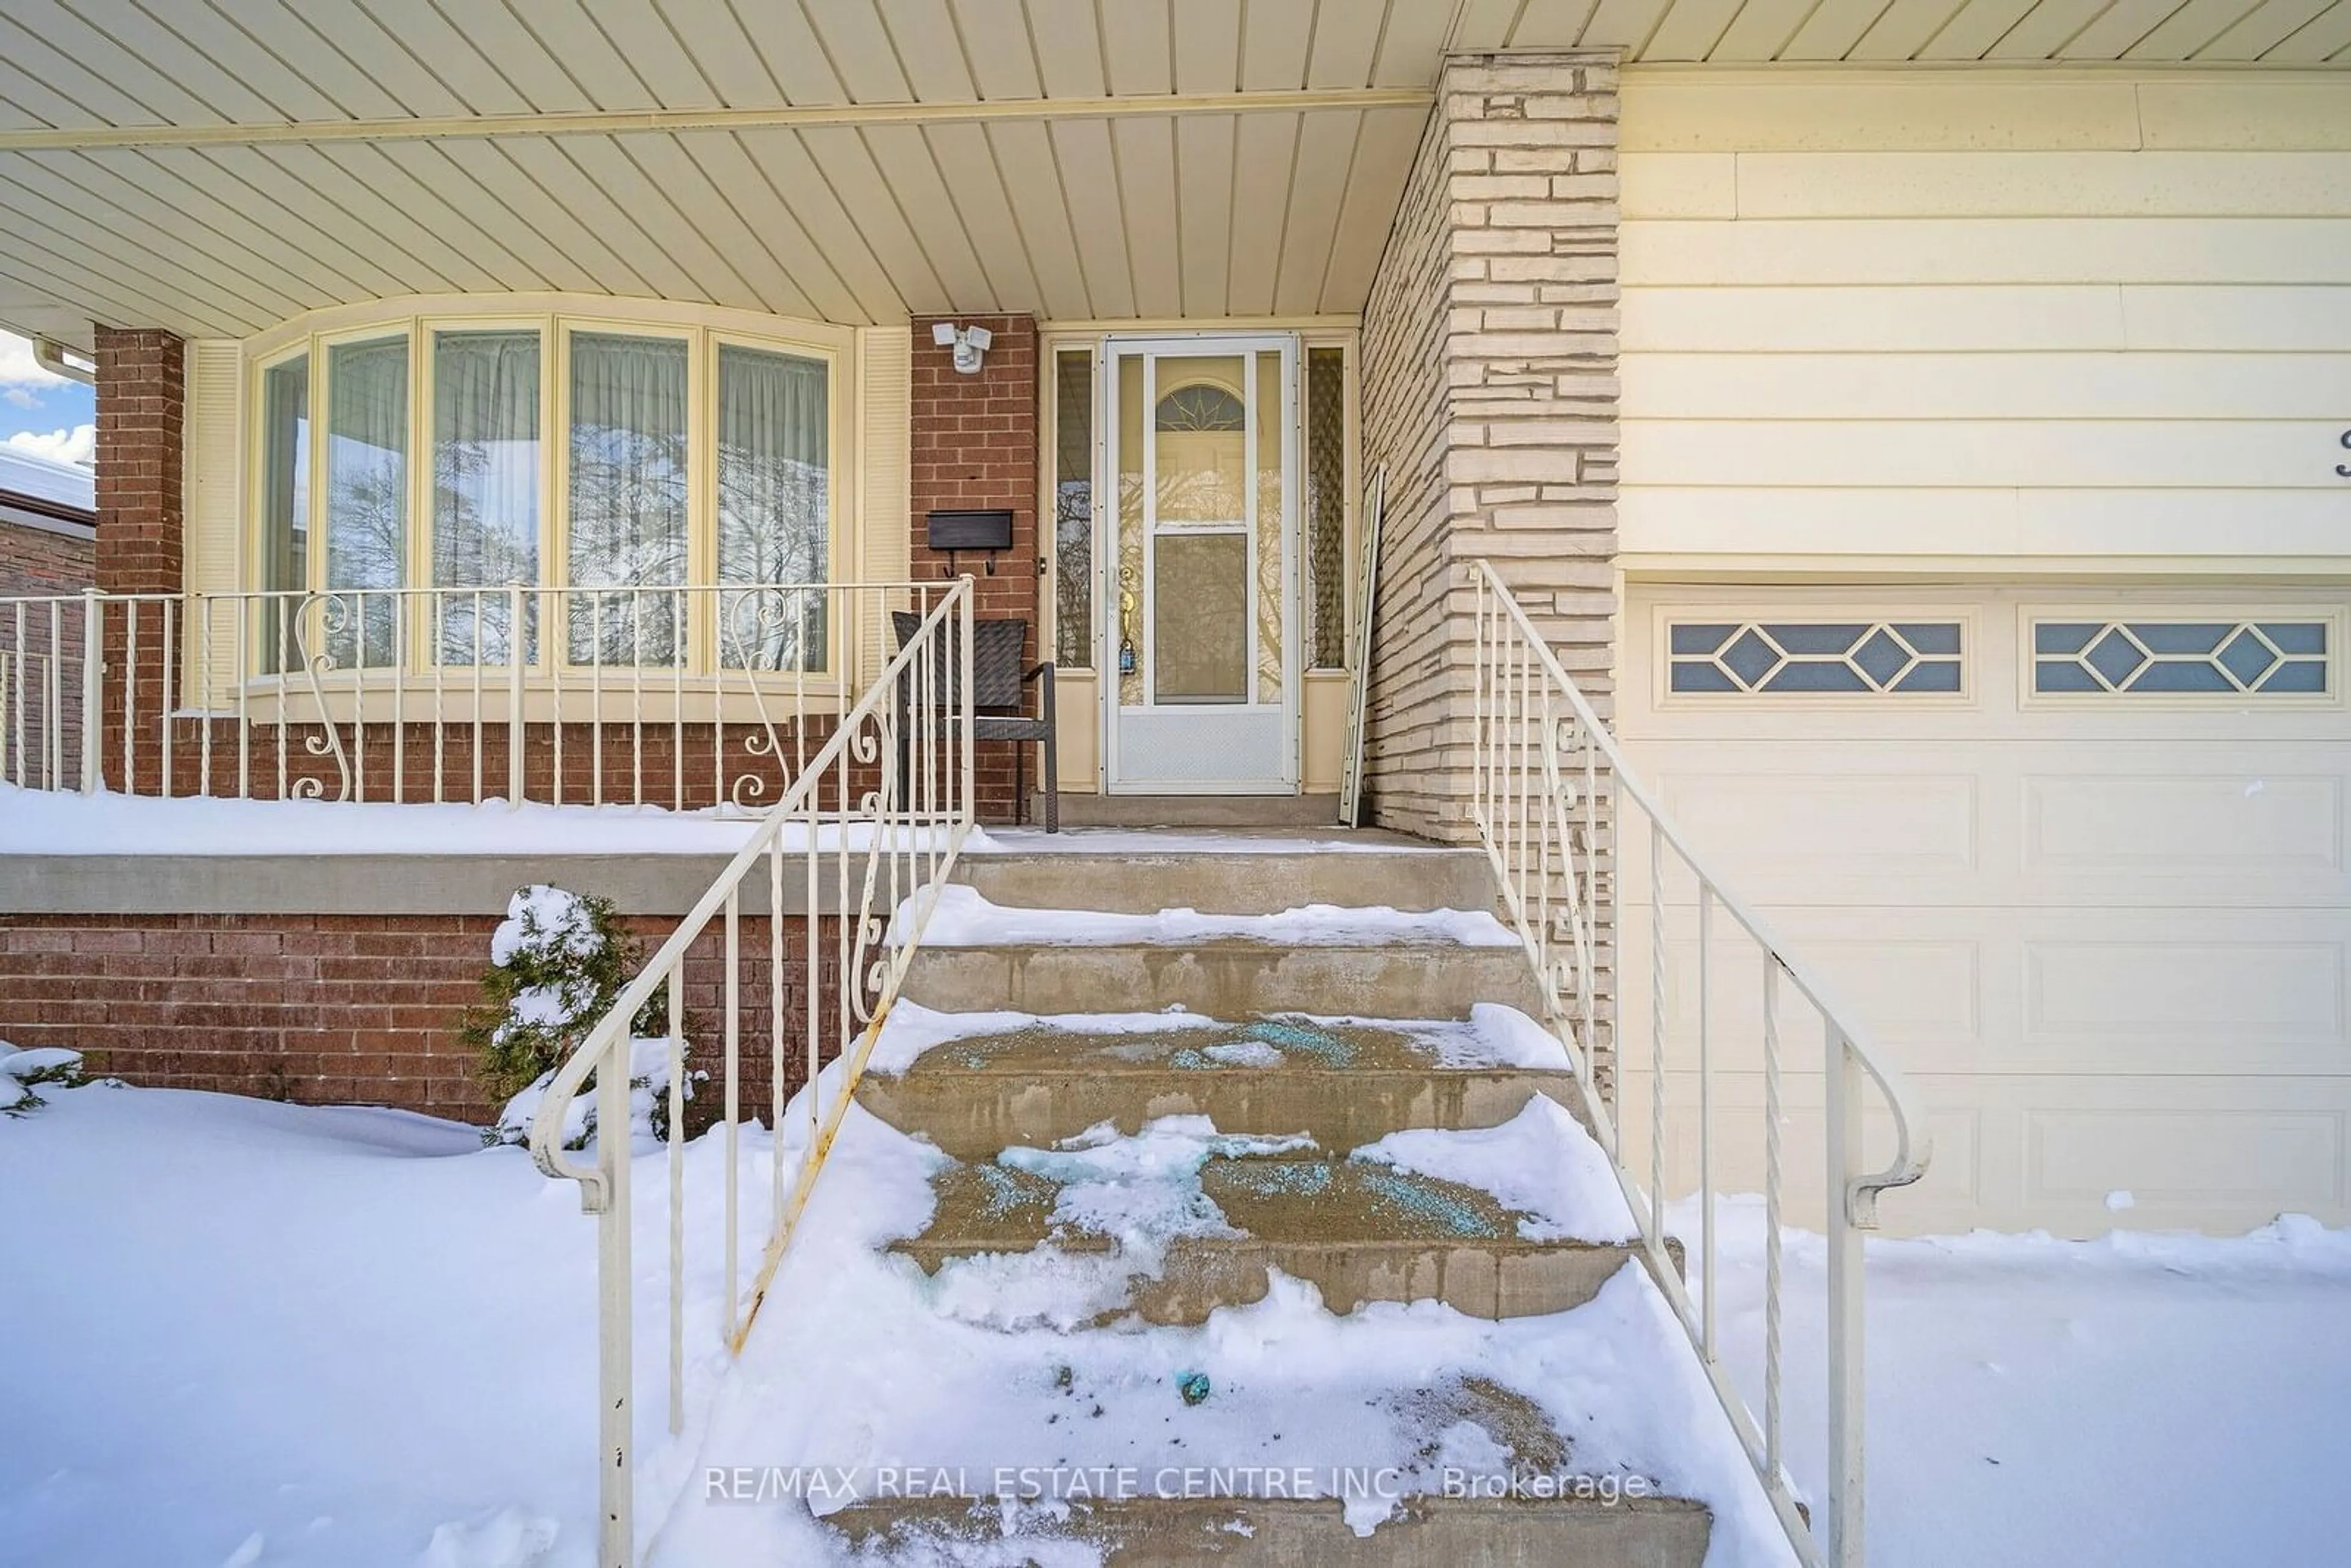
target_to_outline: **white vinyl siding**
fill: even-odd
[[[2286,1210],[2351,1219],[2351,733],[2343,693],[2351,482],[2339,475],[2351,378],[2351,86],[2187,74],[2042,77],[1974,73],[1713,78],[1628,75],[1624,100],[1620,734],[1698,851],[1845,999],[1885,1057],[1911,1074],[1937,1145],[1927,1182],[1884,1207],[1896,1230],[2251,1227]],[[1770,690],[1766,650],[1746,649],[1730,674],[1676,678],[1668,627],[1949,622],[1963,623],[1963,690],[1944,695]],[[1680,1052],[1694,1035],[1696,909],[1668,890],[1667,1030]],[[1735,1066],[1727,1101],[1760,1105],[1752,1030],[1717,1038]],[[1820,1126],[1818,1071],[1791,1078],[1789,1147]],[[1624,989],[1628,1065],[1649,1040],[1650,987]],[[1760,970],[1729,968],[1708,992],[1729,1019],[1760,987]],[[1646,907],[1625,922],[1623,973],[1649,974]],[[1732,1191],[1760,1183],[1761,1145],[1724,1153]],[[1626,845],[1627,898],[1649,900],[1644,842]]]
[[[896,582],[908,579],[911,541],[911,330],[906,327],[866,328],[858,334],[857,357],[859,382],[862,390],[856,516],[861,535],[858,580],[871,583]],[[863,629],[863,657],[856,677],[866,683],[876,677],[896,649],[884,617]]]
[[[2271,84],[2156,80],[1727,83],[1711,94],[1683,81],[1634,78],[1625,86],[1622,544],[1631,568],[1794,556],[2022,565],[2130,555],[2144,570],[2186,570],[2225,558],[2250,570],[2341,570],[2351,559],[2342,518],[2351,485],[2337,475],[2351,363],[2351,96],[2300,97],[2305,117],[2289,125]]]
[[[192,594],[232,593],[241,586],[243,543],[240,460],[246,393],[242,351],[235,342],[199,340],[185,349],[186,398],[183,436],[183,587]],[[210,709],[223,702],[235,679],[238,645],[221,622],[205,631],[205,617],[190,612],[183,622],[183,667],[193,674],[183,706]]]

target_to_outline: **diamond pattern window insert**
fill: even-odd
[[[2037,621],[2032,627],[2033,690],[2040,695],[2324,695],[2329,691],[2329,623],[2323,621],[2261,620]]]
[[[1672,622],[1668,629],[1669,689],[1675,694],[1955,695],[1962,691],[1962,630],[1959,622]]]

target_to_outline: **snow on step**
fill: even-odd
[[[1395,834],[1334,828],[1322,832],[1282,831],[1219,831],[1212,829],[1142,829],[1106,827],[1065,827],[1061,832],[1050,834],[1034,828],[993,828],[983,843],[967,853],[1163,856],[1175,852],[1208,855],[1287,855],[1303,853],[1355,853],[1383,855],[1442,855],[1454,852],[1449,847]]]
[[[1591,1179],[1600,1154],[1580,1124],[1550,1100],[1537,1095],[1504,1126],[1465,1133],[1418,1132],[1340,1154],[1317,1148],[1309,1136],[1234,1136],[1200,1116],[1164,1116],[1125,1137],[1105,1124],[1050,1149],[1012,1146],[987,1161],[953,1162],[932,1176],[938,1207],[921,1235],[892,1245],[938,1280],[946,1310],[1011,1327],[1032,1318],[1063,1329],[1134,1316],[1153,1323],[1201,1322],[1215,1310],[1264,1300],[1277,1273],[1311,1283],[1333,1311],[1349,1312],[1368,1301],[1437,1300],[1475,1317],[1502,1318],[1561,1312],[1585,1302],[1631,1255],[1632,1222],[1614,1185]]]
[[[1000,1547],[901,1537],[883,1561],[1102,1563],[1111,1543],[1074,1538],[1052,1519],[1071,1488],[1121,1487],[1134,1499],[1180,1494],[1186,1477],[1212,1468],[1242,1490],[1299,1488],[1358,1535],[1408,1528],[1415,1503],[1469,1477],[1547,1476],[1549,1484],[1695,1500],[1711,1512],[1710,1564],[1785,1562],[1772,1522],[1680,1332],[1637,1264],[1625,1264],[1576,1310],[1492,1322],[1425,1300],[1333,1312],[1310,1284],[1275,1272],[1261,1301],[1216,1311],[1195,1326],[1077,1327],[1083,1308],[1113,1308],[1137,1259],[1231,1227],[1198,1180],[1211,1160],[1296,1155],[1297,1147],[1184,1124],[1014,1156],[1065,1176],[1056,1200],[1121,1249],[978,1258],[929,1274],[890,1249],[930,1224],[945,1155],[853,1106],[756,1332],[717,1398],[696,1469],[753,1464],[824,1479],[822,1495],[741,1508],[685,1500],[663,1527],[660,1563],[844,1562],[852,1539],[904,1520],[887,1506],[841,1512],[895,1486],[990,1500],[954,1532],[1013,1533]],[[1572,1118],[1534,1115],[1528,1126],[1451,1160],[1410,1142],[1380,1152],[1466,1173],[1502,1161],[1511,1142],[1582,1138]],[[1571,1215],[1546,1209],[1520,1218],[1563,1228]],[[837,1514],[839,1531],[810,1518]]]
[[[1493,1068],[1568,1071],[1569,1060],[1562,1043],[1533,1019],[1514,1009],[1488,1003],[1474,1007],[1468,1020],[1412,1020],[1298,1014],[1273,1019],[1228,1021],[1185,1010],[1038,1015],[1011,1011],[953,1013],[903,1001],[893,1009],[867,1061],[870,1072],[904,1075],[941,1047],[956,1047],[964,1066],[977,1070],[995,1060],[994,1042],[1043,1037],[1062,1055],[1093,1071],[1136,1068],[1196,1049],[1201,1064],[1349,1069],[1395,1064],[1347,1051],[1377,1051],[1372,1043],[1328,1037],[1345,1031],[1380,1031],[1411,1045],[1430,1067],[1447,1070]],[[1263,1055],[1238,1051],[1239,1041],[1212,1042],[1209,1036],[1236,1033],[1262,1047]]]
[[[1382,943],[1447,943],[1475,946],[1512,946],[1520,941],[1489,912],[1464,910],[1404,911],[1384,906],[1358,907],[1311,904],[1266,915],[1205,915],[1191,909],[1163,910],[1147,915],[994,904],[969,885],[945,886],[921,939],[926,946],[1186,944],[1235,939],[1288,946],[1357,946]]]
[[[960,1159],[987,1159],[1009,1144],[1049,1145],[1106,1122],[1130,1134],[1154,1116],[1204,1114],[1228,1133],[1278,1134],[1305,1132],[1328,1148],[1349,1149],[1410,1128],[1488,1128],[1511,1120],[1539,1093],[1568,1100],[1569,1062],[1559,1041],[1524,1015],[1496,1005],[1477,1006],[1468,1020],[1389,1021],[1286,1014],[1227,1022],[1186,1012],[1100,1015],[951,1014],[902,1001],[890,1014],[857,1095],[867,1109],[904,1131],[919,1134]]]

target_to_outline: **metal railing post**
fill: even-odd
[[[525,586],[517,580],[508,584],[508,609],[507,643],[509,669],[508,716],[508,769],[507,790],[509,810],[518,810],[523,801],[525,786],[524,738],[525,722],[525,680],[527,666],[524,652],[524,615]]]
[[[976,584],[968,575],[962,580],[956,664],[960,683],[962,821],[968,825],[977,823],[976,764],[976,714],[973,669]]]
[[[1827,1562],[1835,1568],[1858,1568],[1863,1560],[1865,1265],[1863,1230],[1853,1221],[1851,1183],[1859,1170],[1862,1137],[1860,1067],[1834,1019],[1824,1025],[1825,1154],[1829,1235],[1827,1253],[1827,1410],[1829,1421]]]
[[[81,718],[79,729],[80,760],[80,793],[95,794],[102,788],[103,684],[104,670],[101,629],[102,593],[95,588],[84,590],[84,617]]]
[[[598,1140],[597,1165],[602,1178],[602,1203],[598,1220],[598,1273],[600,1301],[600,1568],[633,1568],[632,1336],[632,1218],[627,1167],[632,1145],[628,1047],[624,1043],[597,1069]]]

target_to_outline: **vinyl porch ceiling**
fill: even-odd
[[[6,0],[0,36],[0,324],[88,347],[90,321],[240,337],[309,308],[397,294],[551,289],[700,301],[855,324],[934,312],[1030,311],[1062,319],[1351,313],[1361,308],[1446,49],[1614,45],[1640,62],[2351,64],[2351,0]]]

